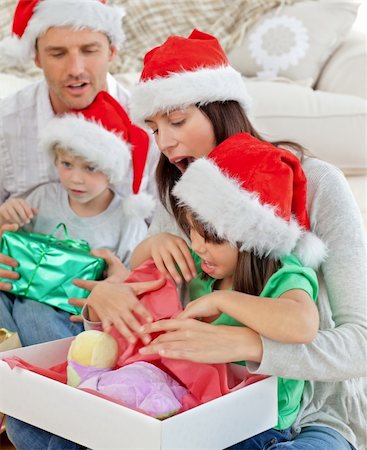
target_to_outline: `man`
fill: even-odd
[[[27,194],[40,184],[56,180],[56,173],[51,161],[38,147],[38,135],[45,123],[58,114],[62,114],[72,109],[81,109],[89,105],[99,91],[106,90],[126,109],[129,97],[128,92],[118,84],[108,72],[109,62],[113,60],[124,37],[121,27],[122,10],[118,8],[110,6],[99,0],[19,0],[14,16],[13,25],[13,36],[5,38],[0,44],[0,62],[18,66],[34,56],[35,64],[43,70],[44,79],[30,85],[0,102],[0,204],[9,197]],[[154,145],[151,145],[144,171],[141,189],[155,195],[154,174],[158,153]],[[131,192],[132,178],[132,170],[127,178],[117,190],[122,194]]]
[[[41,184],[57,180],[55,169],[50,157],[38,147],[38,136],[47,122],[57,115],[89,106],[100,90],[106,90],[125,108],[128,101],[128,92],[119,85],[108,72],[108,64],[116,56],[118,46],[124,38],[121,26],[122,11],[99,0],[19,0],[13,19],[13,35],[0,42],[1,63],[20,64],[33,57],[37,66],[43,70],[45,78],[0,101],[0,204],[9,197],[26,195]],[[0,326],[15,331],[26,323],[31,335],[29,342],[36,343],[74,335],[82,330],[82,325],[61,317],[49,307],[37,302],[23,302],[21,315],[21,324],[17,328],[11,300],[0,292]],[[145,147],[132,146],[132,158],[143,173],[140,186],[136,186],[132,164],[129,174],[116,189],[124,198],[137,190],[155,195],[154,175],[158,152],[147,135]],[[0,276],[10,282],[0,282],[0,290],[7,291],[11,289],[11,282],[18,274],[0,268]],[[11,266],[17,263],[0,254],[0,263]],[[24,338],[23,345],[28,345]]]

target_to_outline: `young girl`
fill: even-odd
[[[241,133],[228,138],[206,157],[192,162],[173,189],[173,194],[177,198],[180,224],[190,238],[198,275],[189,283],[190,299],[198,299],[187,306],[181,317],[187,317],[208,319],[214,324],[224,326],[243,325],[270,339],[287,343],[308,344],[316,335],[319,323],[315,302],[318,294],[318,284],[315,272],[301,263],[299,257],[316,267],[325,257],[325,248],[322,242],[309,231],[309,223],[306,211],[306,181],[298,158],[289,152],[259,141],[246,133]],[[278,387],[279,417],[277,427],[250,439],[252,447],[257,449],[260,441],[275,439],[290,440],[291,434],[289,428],[297,417],[304,385],[303,381],[279,378]],[[159,352],[159,344],[165,340],[164,335],[140,352],[145,353]],[[139,258],[151,258],[149,245],[139,247]]]
[[[154,201],[145,194],[133,195],[127,198],[123,198],[115,192],[114,186],[122,181],[131,167],[131,145],[135,146],[135,150],[146,154],[148,138],[143,130],[133,126],[121,106],[107,92],[100,92],[90,106],[82,111],[53,119],[45,129],[40,142],[41,147],[54,161],[61,182],[44,184],[37,188],[26,198],[11,198],[0,206],[0,224],[14,223],[36,233],[51,234],[59,223],[65,223],[70,239],[85,239],[93,249],[105,248],[109,250],[125,264],[129,263],[132,251],[139,242],[146,237],[147,226],[144,219],[152,214]],[[10,296],[4,292],[0,292],[0,326],[18,332],[24,346],[69,336],[82,331],[82,323],[71,323],[69,313],[29,299]],[[138,191],[142,172],[134,166],[135,183]],[[34,326],[35,319],[40,326]]]

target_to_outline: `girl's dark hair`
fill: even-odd
[[[204,105],[196,105],[208,118],[212,124],[215,136],[216,145],[218,145],[231,136],[241,132],[245,132],[263,141],[265,141],[254,128],[240,105],[237,101],[225,101],[223,102],[214,102]],[[181,175],[181,173],[178,168],[169,162],[165,155],[161,154],[156,171],[156,179],[160,200],[167,210],[169,204],[177,221],[177,211],[176,200],[171,194],[172,188]],[[289,141],[276,141],[271,143],[276,146],[288,147],[299,153],[302,159],[305,152],[302,146],[296,143]]]
[[[237,265],[234,274],[232,288],[235,291],[246,293],[252,295],[259,296],[270,277],[281,267],[280,262],[268,256],[260,257],[253,252],[239,251]],[[208,242],[215,244],[221,244],[228,241],[219,237],[214,230],[209,227],[204,225],[196,215],[183,206],[177,206],[177,219],[178,223],[188,237],[189,235],[191,226]],[[209,278],[209,275],[203,273],[203,278]],[[241,246],[238,243],[238,248]]]

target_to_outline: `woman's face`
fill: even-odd
[[[200,157],[206,156],[215,148],[216,144],[214,132],[212,124],[206,115],[203,114],[200,109],[195,106],[189,106],[189,107],[172,111],[168,113],[158,113],[146,119],[146,123],[152,130],[157,144],[161,152],[167,157],[171,164],[174,164],[183,173],[189,164],[194,160]]]

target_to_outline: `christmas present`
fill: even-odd
[[[89,245],[86,241],[69,239],[65,224],[59,224],[51,235],[45,235],[25,232],[20,230],[16,232],[3,232],[0,247],[0,252],[13,258],[19,263],[19,267],[11,269],[20,273],[20,278],[12,282],[12,288],[10,292],[15,295],[22,296],[59,308],[73,314],[80,314],[80,309],[68,303],[68,299],[72,297],[86,298],[90,292],[74,285],[73,280],[77,278],[92,280],[101,279],[105,268],[105,262],[102,258],[98,258],[91,255]],[[63,227],[65,239],[57,239],[54,235],[59,227]],[[10,281],[6,280],[0,278],[1,281]],[[6,269],[11,270],[7,265]]]

